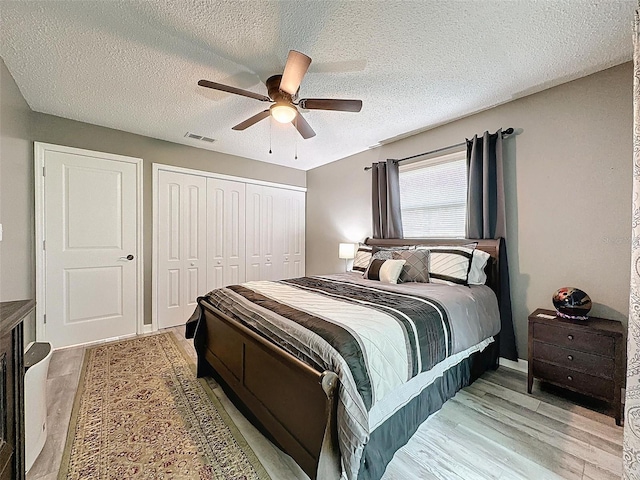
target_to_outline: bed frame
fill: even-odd
[[[194,342],[198,356],[198,377],[210,376],[217,380],[235,405],[263,434],[294,459],[311,479],[331,480],[340,478],[341,472],[336,423],[338,376],[332,371],[319,372],[202,300],[202,316]],[[492,259],[487,266],[488,285],[497,293],[498,277],[499,240],[444,239],[367,239],[366,244],[376,246],[422,245],[462,245],[478,241],[477,248],[490,254]],[[472,368],[472,381],[483,373],[489,365],[497,368],[498,348],[496,340],[491,347],[477,353]]]

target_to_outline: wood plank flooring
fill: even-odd
[[[424,422],[409,443],[396,453],[384,476],[384,480],[520,480],[572,479],[597,480],[620,479],[622,470],[622,428],[616,426],[613,419],[574,402],[588,403],[582,398],[567,399],[567,393],[535,384],[533,395],[526,394],[526,374],[502,367],[496,371],[487,372],[483,377],[448,401],[440,411]],[[83,357],[84,348],[54,351],[47,380],[49,437],[42,453],[27,476],[27,480],[55,480],[57,476]],[[215,392],[274,480],[303,480],[308,478],[296,464],[259,433],[231,404],[219,387]],[[192,344],[183,337],[183,327],[171,329],[189,354],[195,358]]]

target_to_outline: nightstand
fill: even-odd
[[[531,393],[534,377],[553,384],[609,403],[609,414],[615,418],[616,424],[620,425],[622,413],[621,390],[624,386],[625,368],[624,361],[626,348],[624,341],[623,327],[620,322],[591,316],[586,320],[571,320],[557,317],[555,311],[542,309],[538,309],[529,316],[528,345],[528,393]]]

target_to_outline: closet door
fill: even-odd
[[[207,182],[207,291],[229,285],[245,282],[245,183],[209,178]]]
[[[287,190],[280,190],[279,200],[282,207],[278,209],[282,216],[279,220],[281,227],[281,233],[277,239],[281,243],[282,249],[279,259],[282,265],[282,278],[295,278],[304,276],[305,270],[305,256],[304,252],[305,244],[305,193],[297,191]]]
[[[197,296],[206,293],[206,177],[164,171],[160,170],[158,176],[158,245],[157,306],[158,328],[165,328],[185,323],[195,308]]]
[[[304,276],[305,270],[304,258],[305,254],[305,193],[281,188],[248,184],[246,188],[247,236],[247,246],[246,267],[247,281],[258,280],[276,280]]]
[[[276,204],[278,197],[279,189],[263,186],[246,184],[246,281],[263,280],[277,280],[280,276],[278,265],[274,263],[276,243],[275,236],[279,226],[275,222],[276,218],[280,216]]]

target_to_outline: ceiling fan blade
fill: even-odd
[[[304,54],[292,49],[289,53],[280,84],[280,89],[290,95],[294,96],[297,92],[300,85],[311,63],[311,58]]]
[[[204,87],[222,91],[255,99],[262,101],[270,102],[271,100],[269,97],[246,90],[206,80],[200,80],[197,85]]]
[[[301,99],[298,104],[302,108],[312,110],[316,109],[323,110],[330,110],[350,112],[360,112],[362,107],[362,100],[328,99]]]
[[[270,110],[268,109],[255,115],[231,128],[234,130],[244,130],[249,127],[262,120],[270,116]]]
[[[295,127],[304,139],[308,139],[313,137],[317,134],[315,132],[309,124],[299,112],[291,123],[295,126]]]

